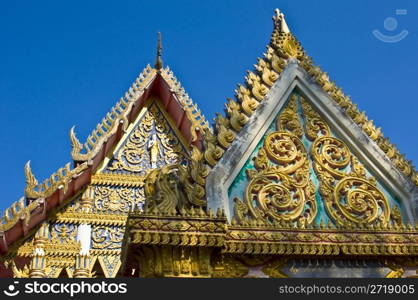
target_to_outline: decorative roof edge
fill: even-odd
[[[186,113],[189,119],[193,124],[193,128],[191,128],[191,132],[193,137],[193,141],[197,139],[196,131],[204,130],[210,126],[201,111],[198,107],[192,100],[186,92],[184,88],[181,84],[177,79],[174,74],[170,69],[169,65],[161,70],[161,74],[164,79],[175,94]]]
[[[126,93],[96,127],[88,137],[86,143],[82,144],[77,138],[75,132],[75,126],[70,129],[70,136],[72,147],[71,155],[73,160],[82,163],[71,169],[71,162],[59,169],[40,184],[32,172],[29,160],[24,167],[26,180],[25,195],[26,199],[38,199],[28,204],[27,205],[24,197],[7,208],[4,213],[0,218],[0,233],[9,230],[21,220],[28,224],[31,217],[31,213],[41,205],[39,201],[45,202],[47,198],[53,195],[58,189],[62,189],[65,195],[70,182],[91,166],[90,162],[101,149],[103,145],[117,130],[119,124],[123,122],[123,128],[125,131],[128,125],[128,116],[134,104],[143,94],[151,82],[157,75],[157,71],[148,64],[134,82]],[[176,97],[176,99],[183,109],[192,123],[191,131],[192,141],[197,139],[196,131],[205,130],[208,128],[208,123],[203,115],[197,106],[188,95],[168,66],[160,70],[160,74]]]
[[[73,126],[70,131],[70,136],[72,147],[71,155],[74,161],[87,161],[93,158],[99,152],[103,145],[117,130],[119,122],[123,124],[125,130],[128,125],[128,117],[134,104],[143,94],[148,86],[157,75],[157,70],[148,65],[140,74],[125,94],[102,120],[87,138],[83,145],[77,138]],[[203,115],[197,106],[188,95],[168,66],[158,71],[169,86],[171,91],[175,94],[179,103],[194,126],[190,130],[194,141],[198,138],[195,132],[208,127],[208,123]]]
[[[124,129],[126,129],[128,125],[127,117],[133,105],[138,98],[141,97],[147,87],[156,74],[156,70],[149,65],[147,65],[134,82],[125,94],[106,115],[87,138],[84,144],[80,143],[75,134],[74,127],[71,128],[70,132],[70,136],[72,147],[71,156],[74,161],[87,161],[95,156],[99,152],[103,145],[117,130],[119,123],[124,123]]]
[[[356,225],[348,228],[336,227],[331,224],[309,225],[301,229],[295,224],[282,220],[281,222],[269,223],[262,220],[245,220],[241,225],[234,222],[228,223],[223,211],[218,210],[215,216],[210,210],[206,211],[199,209],[184,210],[180,213],[172,213],[164,211],[142,212],[131,212],[127,221],[129,244],[138,245],[158,245],[219,247],[222,253],[243,254],[274,254],[326,256],[345,255],[366,256],[396,256],[415,257],[418,253],[418,224],[396,224]]]
[[[234,140],[236,136],[265,97],[288,63],[289,59],[296,59],[300,65],[316,82],[345,112],[357,125],[361,127],[364,133],[375,142],[402,174],[418,186],[418,174],[411,161],[407,160],[391,142],[382,133],[380,128],[376,128],[372,120],[368,119],[364,112],[360,112],[356,105],[343,92],[334,82],[330,80],[328,74],[315,65],[312,60],[306,53],[299,42],[289,30],[283,14],[277,8],[273,20],[274,28],[264,58],[259,58],[254,71],[247,71],[249,75],[245,77],[246,85],[239,85],[235,92],[236,101],[228,98],[225,111],[225,117],[218,113],[215,119],[215,131],[206,130],[204,137],[204,154],[206,162],[213,168]]]
[[[53,194],[57,189],[62,189],[65,194],[67,191],[69,182],[74,178],[78,176],[82,172],[88,168],[88,162],[83,163],[72,169],[70,163],[68,163],[63,167],[59,169],[48,178],[39,184],[36,178],[33,174],[30,165],[30,161],[28,161],[25,166],[25,173],[26,181],[25,194],[26,198],[31,199],[46,198]]]

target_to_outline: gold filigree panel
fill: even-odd
[[[58,223],[54,223],[50,225],[50,231],[51,239],[56,242],[58,242],[62,244],[67,244],[75,241],[76,240],[77,230],[77,225],[71,224]]]
[[[255,170],[248,168],[246,173],[249,181],[244,194],[244,203],[238,198],[234,199],[236,203],[235,216],[241,221],[247,214],[256,219],[267,219],[273,222],[281,220],[290,221],[297,221],[304,225],[312,222],[317,213],[316,201],[313,196],[314,191],[313,184],[310,178],[310,164],[307,151],[300,138],[302,134],[302,125],[297,113],[297,97],[292,97],[288,106],[277,120],[276,130],[267,135],[262,146],[254,159]]]
[[[124,227],[97,226],[93,228],[92,235],[92,247],[95,249],[120,249],[121,247],[125,229]]]
[[[350,223],[361,224],[372,224],[377,222],[387,226],[390,219],[390,210],[389,202],[383,192],[379,189],[375,178],[367,175],[366,169],[351,152],[348,146],[341,140],[335,137],[331,136],[329,126],[322,120],[317,112],[304,100],[302,100],[302,108],[307,120],[306,127],[308,132],[310,132],[309,138],[313,141],[311,148],[311,153],[314,163],[314,168],[320,182],[319,190],[322,197],[328,213],[336,224],[343,226]]]
[[[391,204],[388,198],[388,192],[383,189],[352,152],[346,143],[332,134],[330,127],[313,108],[307,101],[297,94],[293,92],[288,103],[277,118],[273,128],[269,130],[258,147],[251,162],[247,162],[245,172],[248,184],[244,186],[243,198],[234,197],[235,205],[235,220],[241,223],[247,218],[268,220],[272,222],[279,221],[296,222],[303,227],[312,223],[317,216],[319,203],[325,208],[328,217],[335,224],[339,226],[380,224],[386,227],[389,222],[400,225],[402,221],[399,207],[395,203]],[[319,194],[322,204],[317,202],[315,194]]]
[[[97,211],[112,213],[128,212],[132,211],[136,208],[141,208],[145,198],[144,194],[144,190],[141,188],[127,188],[123,187],[101,186],[94,186],[94,210]]]
[[[130,173],[137,173],[144,174],[147,169],[157,168],[167,164],[171,164],[182,161],[187,154],[187,152],[183,146],[179,138],[175,133],[171,125],[169,120],[165,117],[163,112],[154,100],[148,106],[138,122],[129,134],[122,147],[118,149],[109,163],[105,171],[110,172],[120,171]]]

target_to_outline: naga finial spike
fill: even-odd
[[[70,128],[70,138],[72,147],[74,151],[80,151],[82,147],[82,146],[80,142],[77,138],[75,132],[75,126],[72,126],[71,130]]]
[[[76,136],[75,131],[75,126],[73,126],[70,130],[70,139],[72,148],[71,153],[71,155],[74,161],[76,161],[78,157],[84,146],[82,145]]]
[[[38,182],[32,172],[30,164],[30,159],[25,165],[25,173],[26,183],[27,187],[33,187],[37,185],[38,183]]]
[[[158,32],[157,53],[155,65],[155,69],[156,67],[157,71],[161,70],[163,67],[163,62],[161,57],[162,47],[161,34],[162,33]]]

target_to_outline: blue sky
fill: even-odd
[[[2,125],[0,129],[0,191],[0,209],[4,209],[24,194],[24,164],[31,159],[33,171],[40,182],[70,160],[69,129],[76,124],[78,136],[82,141],[123,94],[146,64],[154,62],[157,30],[163,33],[163,59],[173,70],[188,92],[210,121],[223,109],[226,97],[232,97],[237,83],[244,82],[245,72],[253,66],[264,51],[272,30],[271,18],[276,7],[284,11],[289,26],[309,54],[352,98],[398,147],[408,158],[418,163],[418,137],[417,133],[418,101],[416,94],[418,61],[418,1],[412,1],[215,1],[1,1],[0,6],[0,114]],[[372,34],[373,29],[392,37],[407,29],[408,35],[398,43],[383,43]],[[397,19],[397,27],[391,31],[384,27],[384,20],[389,17]],[[407,15],[396,15],[396,9],[407,9]]]

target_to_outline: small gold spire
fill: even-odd
[[[280,31],[278,32],[288,33],[290,32],[289,28],[286,22],[284,14],[278,9],[276,7],[275,11],[275,15],[273,16],[274,26]]]
[[[161,70],[163,68],[163,64],[161,56],[162,46],[161,38],[161,34],[162,33],[158,32],[158,36],[157,51],[157,55],[155,65],[155,69],[156,67],[157,71]]]

